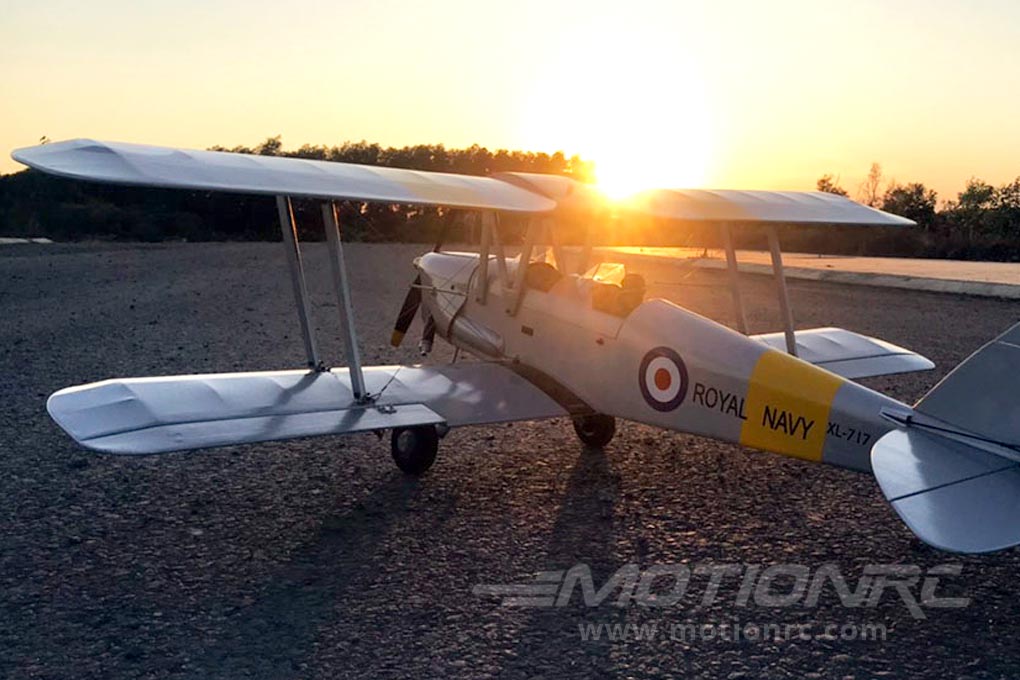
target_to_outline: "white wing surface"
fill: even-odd
[[[83,447],[118,454],[145,454],[329,434],[343,434],[405,426],[444,423],[454,426],[566,416],[566,411],[542,391],[508,369],[494,363],[465,363],[453,365],[408,367],[392,366],[366,368],[364,373],[368,392],[378,396],[372,404],[360,405],[354,399],[347,369],[340,368],[318,373],[305,370],[115,379],[59,390],[50,397],[47,407],[54,420]]]
[[[422,204],[521,212],[546,212],[557,207],[554,201],[506,182],[483,177],[281,157],[180,149],[78,139],[19,149],[11,153],[14,159],[37,170],[69,178],[118,184],[342,200],[346,199],[392,203]]]
[[[649,190],[612,205],[597,189],[567,177],[529,173],[497,173],[493,178],[281,157],[193,150],[78,139],[19,149],[11,153],[14,159],[40,171],[69,178],[118,184],[329,199],[418,204],[531,213],[547,212],[557,208],[598,211],[610,208],[683,221],[706,222],[889,226],[913,226],[913,221],[871,208],[834,194],[815,192],[666,189]]]
[[[611,207],[620,211],[651,215],[672,220],[698,222],[722,222],[734,224],[763,224],[767,223],[862,226],[912,226],[914,221],[866,206],[839,195],[821,192],[686,189],[655,189],[644,191],[610,206],[606,197],[594,187],[563,176],[518,172],[503,172],[493,176],[555,200],[559,207],[572,210],[594,210]]]
[[[684,221],[740,223],[766,223],[865,226],[912,226],[914,221],[866,206],[839,195],[820,192],[670,189],[657,189],[639,194],[623,204],[630,210],[665,218]]]

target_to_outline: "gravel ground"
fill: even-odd
[[[605,453],[583,452],[567,423],[554,421],[452,431],[436,465],[421,482],[403,479],[374,435],[316,439],[135,459],[92,454],[79,449],[45,416],[44,399],[57,388],[107,377],[295,367],[303,357],[280,247],[270,244],[16,246],[0,247],[0,376],[0,518],[0,677],[184,677],[580,677],[670,675],[721,677],[1016,677],[1020,672],[1020,627],[1014,590],[1020,551],[970,558],[939,553],[917,542],[888,507],[872,478],[625,422]],[[972,598],[966,609],[929,609],[917,620],[892,592],[873,608],[844,608],[829,589],[816,607],[736,606],[736,582],[725,581],[714,604],[698,606],[703,586],[674,608],[584,606],[580,594],[558,609],[502,607],[498,598],[472,594],[475,585],[528,582],[539,571],[564,569],[589,564],[598,585],[623,564],[837,565],[853,585],[867,564],[961,565],[962,575],[944,578],[938,593]],[[907,401],[917,398],[958,361],[1020,318],[1020,303],[791,281],[791,292],[799,326],[840,325],[908,346],[935,360],[936,372],[871,380],[870,385]],[[420,246],[354,245],[348,250],[366,362],[412,361],[412,350],[392,351],[385,342]],[[581,641],[580,623],[668,623],[722,623],[869,624],[886,626],[886,641],[848,641],[836,636],[785,641],[655,640]],[[729,298],[717,272],[691,274],[664,265],[646,273],[661,295],[729,323]],[[323,246],[313,243],[306,252],[324,354],[341,356]],[[778,329],[770,281],[750,277],[747,288],[754,331]]]

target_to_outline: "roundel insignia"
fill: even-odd
[[[650,406],[658,411],[667,412],[676,409],[685,399],[688,387],[688,374],[684,362],[676,352],[666,347],[658,347],[649,351],[642,359],[639,370],[639,386],[643,397]]]

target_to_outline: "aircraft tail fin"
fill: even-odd
[[[981,348],[953,370],[914,406],[917,412],[971,432],[980,437],[1008,446],[1020,446],[1020,341],[1020,324],[1016,324],[1004,333]]]
[[[872,467],[884,494],[912,531],[931,546],[955,552],[989,552],[1020,544],[1020,396],[1015,376],[1020,375],[1020,324],[1016,325],[962,362],[917,403],[904,428],[893,430],[877,441],[872,450]]]

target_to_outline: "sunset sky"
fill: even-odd
[[[138,0],[0,0],[0,173],[17,170],[9,150],[49,139],[84,137],[190,147],[250,145],[280,133],[286,148],[364,139],[388,145],[440,143],[578,153],[599,163],[600,179],[620,189],[643,185],[808,189],[822,173],[834,173],[853,194],[873,160],[882,163],[887,177],[924,183],[951,199],[971,175],[999,184],[1020,175],[1020,3],[1013,0],[861,0],[823,3],[807,0],[696,3],[679,1],[567,2],[552,0],[395,2],[184,0],[161,2]]]

